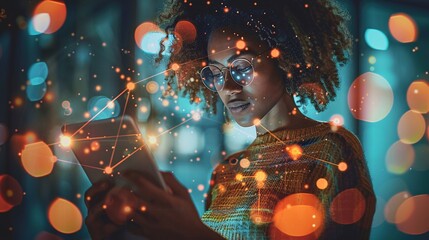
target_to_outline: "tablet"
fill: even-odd
[[[137,126],[131,117],[125,115],[123,118],[115,118],[100,120],[96,120],[79,123],[65,124],[62,128],[63,135],[70,138],[70,147],[89,179],[93,183],[111,177],[114,181],[120,185],[124,185],[124,179],[119,176],[126,170],[134,170],[142,172],[146,178],[159,187],[167,191],[167,187],[160,173],[151,153],[148,149]]]

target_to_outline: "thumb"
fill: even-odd
[[[181,197],[189,197],[189,193],[187,189],[181,184],[173,174],[172,172],[162,172],[161,170],[161,173],[163,177],[165,182],[171,189],[173,193],[174,194]]]

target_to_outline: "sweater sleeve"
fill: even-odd
[[[330,191],[319,191],[319,198],[327,200],[324,202],[325,212],[325,226],[320,239],[369,239],[376,201],[368,169],[360,142],[357,137],[345,129],[342,128],[331,138],[339,152],[340,159],[332,159],[336,163],[328,172],[331,176],[332,185]]]

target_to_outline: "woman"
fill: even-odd
[[[368,239],[375,207],[375,197],[360,143],[354,135],[345,129],[305,117],[295,104],[294,97],[298,98],[298,104],[312,103],[317,111],[323,111],[328,103],[335,98],[339,82],[336,64],[346,64],[352,41],[344,25],[347,16],[330,0],[307,1],[301,0],[276,1],[272,0],[254,1],[240,0],[210,1],[172,0],[167,4],[158,22],[165,25],[167,32],[171,33],[179,21],[187,21],[196,27],[197,34],[195,39],[186,35],[189,31],[176,29],[174,42],[170,49],[169,67],[177,64],[167,77],[170,90],[183,89],[193,102],[205,101],[207,111],[216,112],[216,103],[219,97],[234,120],[241,126],[256,126],[257,138],[247,149],[228,157],[216,167],[213,172],[207,199],[205,212],[200,220],[187,190],[169,173],[162,173],[173,193],[169,194],[157,188],[136,172],[127,172],[126,177],[139,188],[132,194],[138,203],[129,223],[117,224],[106,218],[102,205],[111,185],[105,182],[94,185],[87,193],[91,201],[87,201],[89,211],[86,223],[94,239],[101,239],[114,233],[122,228],[152,239]],[[162,59],[161,52],[158,61]]]

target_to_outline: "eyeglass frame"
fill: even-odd
[[[199,72],[200,78],[203,79],[203,78],[202,74],[203,70],[211,66],[215,67],[215,68],[219,69],[222,74],[223,78],[225,79],[225,83],[223,84],[221,89],[216,91],[212,90],[209,86],[208,87],[204,81],[205,80],[202,80],[203,83],[206,88],[213,92],[217,92],[222,91],[225,85],[227,80],[226,75],[224,70],[227,69],[229,72],[233,81],[241,86],[246,86],[250,85],[253,81],[255,76],[254,71],[253,59],[254,61],[259,55],[258,56],[252,57],[251,60],[245,59],[247,58],[238,58],[234,59],[231,63],[229,63],[227,67],[222,65],[222,67],[219,67],[215,65],[211,64],[209,64],[201,69]],[[234,62],[239,61],[239,60],[243,60],[249,63],[252,69],[252,80],[247,84],[242,84],[240,81],[236,81],[231,72],[232,70],[231,71]]]

